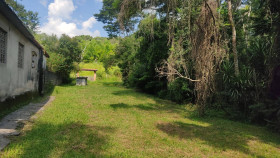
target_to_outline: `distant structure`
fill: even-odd
[[[96,72],[99,70],[95,69],[81,69],[81,71],[89,71],[94,72],[94,73],[93,77],[88,76],[90,77],[88,77],[90,81],[96,81]],[[78,75],[78,77],[79,77],[79,76]]]
[[[46,60],[49,56],[44,50],[44,48],[37,42],[32,34],[28,30],[23,23],[12,10],[5,2],[4,0],[0,0],[0,102],[4,101],[8,98],[12,98],[16,96],[24,94],[28,92],[39,92],[41,95],[43,91],[44,69],[46,69]]]

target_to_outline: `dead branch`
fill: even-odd
[[[177,76],[177,78],[175,79],[181,78],[186,79],[192,82],[200,82],[200,80],[191,79],[189,76],[185,76],[183,75],[176,69],[172,66],[166,61],[162,62],[164,63],[163,66],[162,65],[159,69],[157,66],[156,71],[157,72],[159,77],[166,77],[168,78],[172,76]]]

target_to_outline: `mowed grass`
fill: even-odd
[[[154,97],[121,87],[119,83],[107,82],[94,82],[85,87],[79,87],[72,85],[56,87],[52,94],[56,97],[55,101],[46,107],[44,111],[38,114],[37,119],[32,121],[25,126],[23,134],[18,137],[13,137],[13,142],[4,151],[0,157],[19,157],[30,158],[34,157],[38,158],[49,157],[53,158],[60,157],[168,157],[266,157],[280,157],[280,136],[271,132],[264,128],[232,121],[216,118],[197,118],[192,108],[155,98]]]

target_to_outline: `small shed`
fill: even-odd
[[[80,71],[90,71],[94,73],[93,75],[93,79],[91,76],[87,76],[88,79],[94,81],[96,81],[96,76],[97,78],[96,72],[99,70],[95,69],[81,69]],[[79,75],[79,72],[77,73],[77,77],[81,77]]]
[[[81,86],[86,86],[87,84],[87,77],[77,77],[76,80],[76,85]]]

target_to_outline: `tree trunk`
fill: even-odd
[[[236,31],[235,24],[233,19],[232,10],[232,5],[231,0],[227,0],[228,4],[228,13],[229,19],[232,29],[232,49],[234,56],[234,61],[235,75],[237,76],[239,75],[239,71],[238,56],[236,45]]]
[[[274,50],[275,52],[280,54],[280,43],[279,45],[280,41],[280,23],[279,23],[276,25],[277,31],[276,30],[277,34],[274,45]]]

